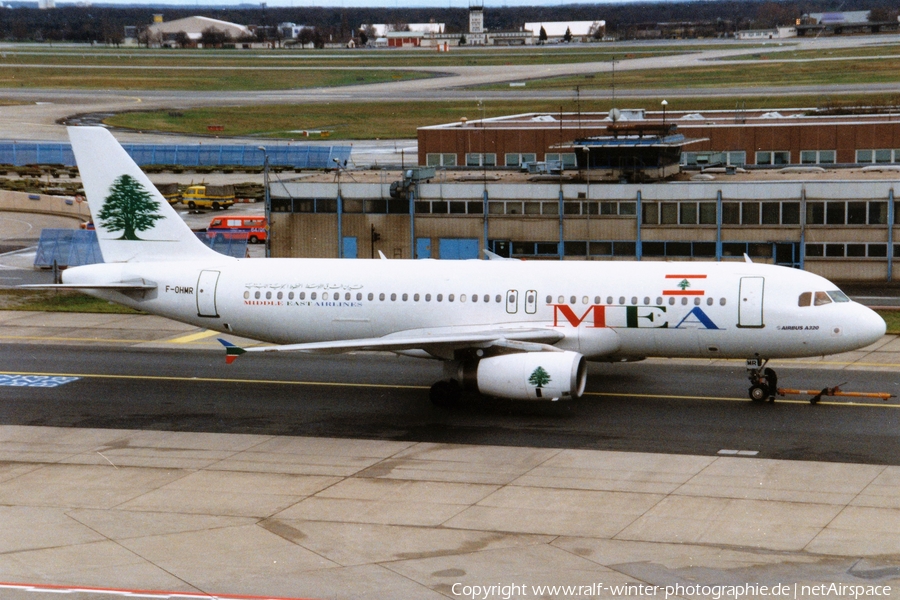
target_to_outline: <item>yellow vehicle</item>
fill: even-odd
[[[199,208],[226,209],[235,203],[234,185],[220,185],[198,184],[187,187],[182,196],[182,202],[192,209]]]
[[[170,204],[175,204],[181,201],[177,183],[159,183],[155,184],[157,189]]]

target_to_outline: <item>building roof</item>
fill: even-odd
[[[190,39],[196,40],[201,38],[203,31],[213,28],[224,33],[234,39],[244,36],[249,36],[253,34],[247,26],[202,16],[192,16],[186,18],[160,23],[155,23],[149,26],[148,30],[152,33],[169,34],[175,34],[182,31],[186,33]]]
[[[445,30],[445,23],[409,23],[408,25],[409,32],[432,33],[443,33]],[[390,32],[395,32],[396,25],[392,24],[372,24],[371,27],[375,29],[376,37],[383,37]],[[363,25],[359,29],[365,29],[368,25]]]
[[[584,36],[591,35],[597,29],[605,26],[605,21],[600,20],[594,21],[565,21],[539,22],[525,23],[524,29],[532,31],[534,36],[538,36],[542,25],[549,37],[563,37],[568,28],[573,36]]]

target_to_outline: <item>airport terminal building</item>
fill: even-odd
[[[712,181],[653,184],[592,184],[588,182],[512,181],[508,174],[480,181],[457,180],[448,172],[437,173],[431,181],[410,182],[402,192],[386,178],[379,182],[285,182],[272,186],[272,256],[367,258],[426,258],[461,259],[482,257],[484,248],[504,257],[534,260],[743,260],[746,253],[752,260],[801,268],[840,281],[890,281],[900,275],[894,264],[900,257],[900,208],[894,194],[899,182],[887,173],[856,172],[862,180],[837,179],[766,181],[724,176]]]
[[[891,281],[900,275],[894,264],[900,257],[900,208],[895,190],[900,184],[900,115],[817,116],[789,110],[768,113],[648,114],[622,110],[614,121],[607,115],[521,115],[419,129],[419,167],[402,172],[332,175],[272,185],[273,255],[358,258],[432,258],[451,259],[480,258],[485,249],[504,257],[534,260],[743,260],[746,253],[752,260],[806,269],[837,281]],[[663,158],[680,163],[683,173],[674,176]]]

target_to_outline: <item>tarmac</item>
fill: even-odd
[[[256,435],[0,426],[0,598],[16,600],[64,593],[76,600],[123,597],[164,598],[643,598],[900,597],[900,466],[808,462],[762,459],[744,453],[701,456]],[[0,311],[0,342],[209,349],[217,345],[211,332],[152,316],[77,314]],[[900,340],[887,336],[866,350],[816,360],[817,367],[900,369]]]

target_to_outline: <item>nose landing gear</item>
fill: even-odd
[[[778,389],[777,384],[778,380],[776,372],[772,369],[765,366],[769,360],[761,360],[757,358],[746,360],[748,375],[751,385],[748,391],[750,399],[754,402],[763,402],[765,401],[774,402]]]

